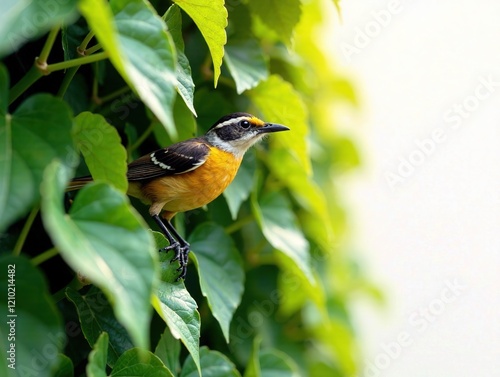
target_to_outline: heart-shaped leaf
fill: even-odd
[[[62,198],[69,173],[57,160],[47,167],[42,185],[42,217],[45,227],[62,256],[69,265],[103,290],[112,303],[116,317],[126,328],[135,344],[145,348],[149,345],[149,325],[151,314],[150,299],[157,273],[153,238],[146,228],[143,220],[130,205],[127,197],[112,187],[104,183],[92,183],[83,188],[76,197],[68,215],[64,212]]]
[[[197,227],[192,233],[189,238],[191,245],[191,249],[196,253],[194,259],[198,269],[201,289],[204,296],[206,296],[213,315],[219,323],[227,342],[229,342],[229,328],[232,317],[241,300],[244,288],[244,277],[243,262],[230,237],[225,233],[223,228],[217,225],[209,223],[205,223]]]
[[[221,68],[224,51],[224,46],[227,40],[225,29],[227,25],[227,18],[228,14],[224,4],[224,0],[174,0],[174,2],[188,14],[198,27],[206,42],[210,51],[212,58],[214,70],[214,85],[216,86],[221,72]]]
[[[0,196],[0,232],[13,222],[26,213],[40,198],[39,189],[44,169],[54,158],[58,158],[68,165],[74,164],[75,154],[71,135],[72,121],[71,113],[66,103],[48,94],[38,94],[29,98],[18,107],[13,115],[7,113],[7,107],[8,76],[4,67],[0,65]]]

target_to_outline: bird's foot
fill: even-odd
[[[170,245],[164,248],[165,251],[174,250],[174,256],[169,263],[179,260],[180,267],[176,270],[181,272],[179,276],[177,277],[176,281],[178,281],[185,278],[187,272],[188,256],[190,250],[190,246],[188,243],[182,244],[178,242],[175,242]]]

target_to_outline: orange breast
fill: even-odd
[[[237,158],[231,153],[222,151],[216,148],[211,148],[210,154],[205,163],[196,169],[186,173],[155,179],[140,188],[142,199],[152,204],[150,213],[158,213],[160,208],[167,212],[165,217],[170,218],[177,212],[183,212],[200,207],[209,203],[219,196],[233,180],[237,172],[241,162],[241,158]]]

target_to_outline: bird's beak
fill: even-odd
[[[283,125],[270,123],[267,123],[263,126],[258,128],[260,134],[261,133],[267,133],[278,132],[283,131],[290,130],[289,128]]]

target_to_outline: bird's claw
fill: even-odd
[[[171,259],[170,263],[177,261],[179,261],[180,267],[175,270],[180,271],[181,272],[175,281],[179,281],[185,278],[187,271],[188,255],[190,251],[190,245],[186,243],[185,245],[182,245],[178,242],[176,242],[162,249],[166,251],[174,250],[175,253],[173,258]]]

